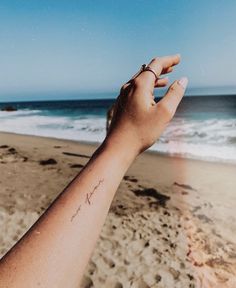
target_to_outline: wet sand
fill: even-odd
[[[96,247],[86,271],[81,287],[107,287],[111,288],[132,287],[142,288],[153,287],[236,287],[236,215],[235,211],[236,203],[236,165],[200,161],[164,156],[153,153],[145,153],[139,156],[127,172],[116,194]],[[38,218],[63,189],[76,175],[84,166],[97,146],[70,141],[5,133],[0,133],[0,256],[4,255]]]

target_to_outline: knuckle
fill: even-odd
[[[121,88],[123,90],[126,88],[127,84],[123,84]]]
[[[152,59],[151,63],[155,64],[156,68],[156,69],[161,70],[162,70],[163,64],[162,58],[160,57],[156,57]]]
[[[173,85],[170,86],[169,90],[171,93],[175,93],[177,95],[181,95],[183,91],[183,90],[179,83],[177,82],[179,81],[175,81],[173,84]]]
[[[122,95],[126,93],[127,93],[128,89],[130,85],[130,84],[131,83],[127,82],[121,86],[120,90],[120,94]]]
[[[175,93],[176,89],[175,85],[171,85],[169,88],[169,91],[173,93],[174,91]]]
[[[121,86],[120,92],[124,92],[125,88],[126,88],[126,84],[125,84]]]
[[[152,62],[158,62],[160,58],[158,57],[154,57],[152,60]]]
[[[133,82],[133,87],[137,89],[142,87],[143,85],[143,80],[138,77],[134,79]]]

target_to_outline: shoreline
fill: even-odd
[[[135,287],[223,287],[236,287],[236,243],[235,239],[236,227],[236,217],[235,212],[236,198],[235,165],[223,163],[217,163],[162,155],[148,151],[138,156],[125,175],[114,198],[107,217],[91,259],[87,267],[81,287]],[[2,232],[0,236],[0,256],[4,255],[8,249],[13,246],[85,165],[98,145],[82,143],[77,141],[26,135],[6,132],[0,132],[0,227]]]
[[[188,156],[184,155],[184,156],[173,154],[158,151],[149,149],[145,151],[144,150],[143,154],[150,154],[154,156],[164,157],[168,157],[176,159],[184,159],[192,161],[211,163],[234,166],[236,165],[236,162],[232,161],[233,162],[227,161],[221,161],[218,159],[205,159],[199,158],[192,156]],[[80,145],[88,145],[92,147],[98,148],[102,143],[102,142],[89,141],[81,140],[66,139],[62,138],[53,137],[37,135],[19,133],[11,132],[0,131],[0,137],[5,134],[8,135],[24,136],[29,137],[34,137],[40,139],[40,138],[45,139],[55,140],[62,141],[70,143],[72,143]]]

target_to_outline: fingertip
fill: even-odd
[[[177,61],[178,63],[176,64],[180,63],[181,59],[181,54],[179,53],[177,53],[176,56],[178,60]]]
[[[178,53],[172,56],[173,58],[172,57],[173,61],[173,64],[172,65],[174,66],[179,64],[181,60],[181,56],[180,53]]]
[[[183,77],[176,82],[185,90],[187,88],[188,82],[188,78],[187,77]]]

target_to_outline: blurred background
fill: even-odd
[[[236,63],[236,39],[234,35],[236,5],[234,1],[151,1],[90,1],[17,1],[8,1],[0,0],[0,102],[27,102],[11,104],[19,111],[11,113],[0,112],[1,130],[20,133],[97,142],[101,142],[105,135],[105,123],[106,111],[114,101],[118,94],[120,86],[132,76],[139,69],[141,64],[149,62],[152,57],[180,53],[183,61],[169,77],[171,81],[187,75],[190,83],[186,93],[190,98],[185,97],[178,111],[176,119],[163,136],[159,146],[155,145],[151,148],[161,152],[201,158],[235,161],[236,125],[235,114],[236,98],[232,95],[236,94],[236,80],[234,68]],[[155,92],[157,97],[163,95],[164,89]],[[79,100],[97,100],[87,102]],[[0,106],[6,107],[6,103]]]

